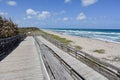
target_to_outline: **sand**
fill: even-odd
[[[93,56],[103,60],[112,64],[120,68],[120,44],[110,42],[106,41],[99,40],[95,39],[87,38],[80,37],[68,35],[63,35],[56,32],[55,32],[48,30],[44,30],[44,31],[49,33],[54,34],[67,39],[72,41],[74,41],[70,44],[74,46],[76,45],[81,46],[83,49],[81,51],[85,52]],[[96,50],[101,50],[99,49],[104,49],[105,51],[105,53],[101,54],[93,51]]]

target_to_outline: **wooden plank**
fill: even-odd
[[[31,37],[27,37],[14,51],[3,60],[0,63],[0,80],[43,80],[43,75],[39,59],[36,49],[34,42],[34,39]]]
[[[40,47],[42,48],[42,55],[46,56],[45,57],[45,62],[46,60],[51,69],[54,76],[54,79],[57,80],[75,80],[71,77],[73,76],[70,76],[70,75],[64,68],[61,64],[59,60],[44,46]]]
[[[71,56],[67,53],[61,50],[49,42],[43,38],[39,36],[38,38],[45,44],[48,46],[54,51],[65,61],[74,69],[80,74],[87,80],[108,80],[108,79],[96,71],[91,68],[80,61],[75,58]],[[93,75],[95,76],[90,76]],[[87,74],[84,74],[85,73]]]

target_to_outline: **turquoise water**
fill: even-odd
[[[61,34],[62,34],[66,35],[64,34],[71,35],[81,37],[85,37],[89,38],[98,39],[106,41],[115,42],[120,43],[120,29],[59,29],[55,28],[57,29],[47,29],[50,30],[57,32]]]

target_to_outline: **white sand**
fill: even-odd
[[[45,31],[49,33],[54,34],[67,39],[73,41],[72,45],[77,45],[82,47],[83,49],[81,50],[91,55],[100,59],[102,59],[110,63],[113,63],[111,64],[118,66],[116,67],[120,67],[120,60],[117,61],[112,58],[119,57],[120,59],[120,44],[110,42],[104,41],[99,40],[95,39],[86,38],[73,36],[69,35],[63,35],[52,31],[44,30]],[[105,53],[103,54],[97,53],[92,51],[97,50],[101,50],[99,49],[104,49],[105,51]]]

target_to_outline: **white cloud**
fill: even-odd
[[[0,16],[4,16],[8,14],[9,13],[4,12],[0,12]]]
[[[32,17],[31,16],[27,16],[27,19],[31,19]]]
[[[14,6],[18,4],[14,1],[8,1],[7,4],[11,6]]]
[[[66,17],[65,18],[64,16],[63,21],[68,21],[70,19]]]
[[[82,12],[75,18],[78,20],[85,20],[87,18],[85,14]]]
[[[22,18],[25,20],[32,19],[34,17],[27,15],[29,16]]]
[[[37,13],[35,10],[31,9],[27,9],[26,11],[27,15],[36,15]]]
[[[67,11],[63,10],[59,12],[57,12],[51,13],[56,16],[65,14],[66,12]]]
[[[72,0],[66,0],[63,2],[68,3],[72,2],[70,1]]]
[[[51,15],[54,15],[52,14],[48,11],[43,11],[39,12],[41,11],[36,11],[30,8],[26,10],[26,14],[27,14],[26,18],[24,18],[24,20],[33,18],[37,18],[42,20],[45,19],[49,18]]]
[[[85,7],[96,3],[98,0],[80,0],[82,1],[82,5]]]
[[[47,11],[41,11],[43,12],[39,13],[38,18],[41,19],[45,19],[50,17],[51,15],[51,13]]]

